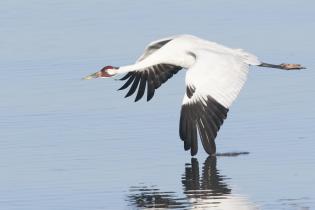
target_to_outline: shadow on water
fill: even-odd
[[[181,178],[183,192],[183,196],[179,195],[178,192],[160,190],[157,186],[147,186],[143,185],[130,187],[127,200],[131,206],[138,208],[165,208],[188,209],[192,208],[197,209],[211,208],[228,209],[256,209],[253,204],[251,204],[243,197],[232,195],[232,189],[226,182],[229,178],[220,174],[220,172],[217,168],[217,158],[209,156],[205,161],[200,172],[199,163],[197,158],[192,158],[190,163],[185,163],[185,171]]]

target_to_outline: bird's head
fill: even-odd
[[[118,67],[108,66],[103,67],[100,71],[99,71],[89,75],[83,78],[83,79],[88,80],[98,78],[106,78],[114,76],[117,73]]]

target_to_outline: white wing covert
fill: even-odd
[[[169,42],[173,40],[176,36],[172,36],[172,37],[163,38],[150,43],[147,45],[142,55],[138,58],[137,62],[139,62],[145,59],[146,58],[150,55],[154,53],[154,52],[162,47]]]

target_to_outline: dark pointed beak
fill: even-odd
[[[82,78],[84,80],[89,80],[94,79],[99,77],[99,72],[96,72],[94,73]]]

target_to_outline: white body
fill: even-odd
[[[146,57],[145,58],[146,52],[140,58],[141,61],[132,65],[120,67],[116,73],[124,73],[132,71],[140,71],[154,65],[161,63],[171,64],[185,68],[188,70],[186,74],[186,85],[194,84],[198,92],[190,99],[186,96],[184,98],[183,103],[188,103],[196,99],[205,95],[210,95],[225,107],[228,108],[236,98],[246,80],[249,65],[257,65],[261,64],[257,57],[241,49],[234,49],[190,35],[180,35],[159,40],[148,45],[150,46],[164,40],[172,39],[173,40]]]

